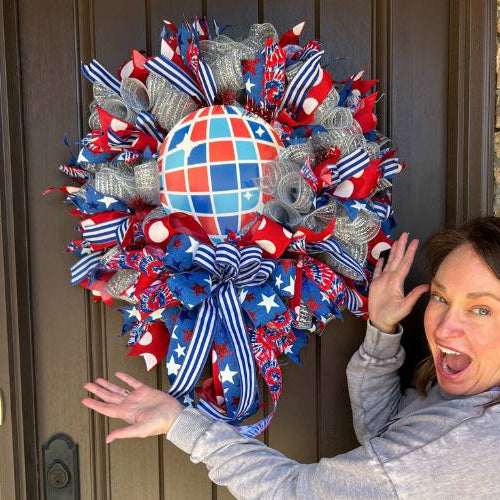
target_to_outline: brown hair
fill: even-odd
[[[430,238],[424,246],[428,259],[431,281],[439,267],[449,253],[462,245],[470,244],[476,252],[500,281],[500,218],[489,216],[483,216],[471,220],[458,228],[448,229],[436,234]],[[436,382],[436,373],[432,355],[422,361],[415,372],[414,383],[417,390],[421,395],[426,395],[428,388]],[[485,405],[489,406],[500,404],[500,397]]]

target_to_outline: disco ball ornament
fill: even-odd
[[[282,144],[277,134],[267,122],[239,107],[227,105],[216,105],[202,108],[188,115],[173,128],[161,146],[158,163],[160,175],[160,200],[167,212],[183,212],[192,215],[201,225],[214,243],[222,242],[230,231],[238,232],[254,219],[269,197],[258,188],[258,180],[268,171]]]

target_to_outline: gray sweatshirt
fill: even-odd
[[[300,464],[256,440],[244,438],[232,427],[222,422],[216,422],[193,408],[186,408],[176,420],[167,435],[168,439],[190,455],[193,462],[203,462],[208,466],[210,479],[220,485],[227,486],[233,495],[242,499],[398,498],[457,499],[500,498],[500,404],[484,410],[483,405],[499,395],[499,391],[493,390],[469,397],[456,397],[445,394],[438,386],[433,387],[426,398],[419,397],[413,388],[401,394],[398,372],[406,354],[400,344],[402,329],[392,335],[383,333],[368,324],[365,340],[348,365],[347,372],[355,429],[362,447],[332,458],[324,458],[317,464]]]

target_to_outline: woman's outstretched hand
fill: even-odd
[[[370,321],[377,329],[387,333],[394,333],[399,322],[410,313],[420,296],[428,290],[428,284],[420,285],[411,290],[406,297],[404,291],[404,282],[413,262],[419,240],[414,240],[406,247],[408,240],[408,233],[403,233],[399,239],[394,242],[384,269],[382,270],[384,261],[382,257],[377,261],[369,291],[368,310]]]
[[[82,400],[82,404],[89,408],[109,417],[118,418],[130,424],[114,430],[106,436],[106,442],[109,443],[116,439],[137,437],[142,438],[167,433],[174,421],[183,409],[182,405],[174,398],[164,392],[152,388],[142,383],[126,373],[116,372],[116,377],[126,383],[132,389],[125,389],[101,378],[96,379],[96,383],[88,382],[83,387],[100,398],[103,402],[86,397]]]

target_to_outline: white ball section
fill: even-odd
[[[156,243],[160,243],[165,241],[169,237],[169,232],[166,226],[160,221],[155,221],[149,228],[148,232],[148,236],[150,240]]]

